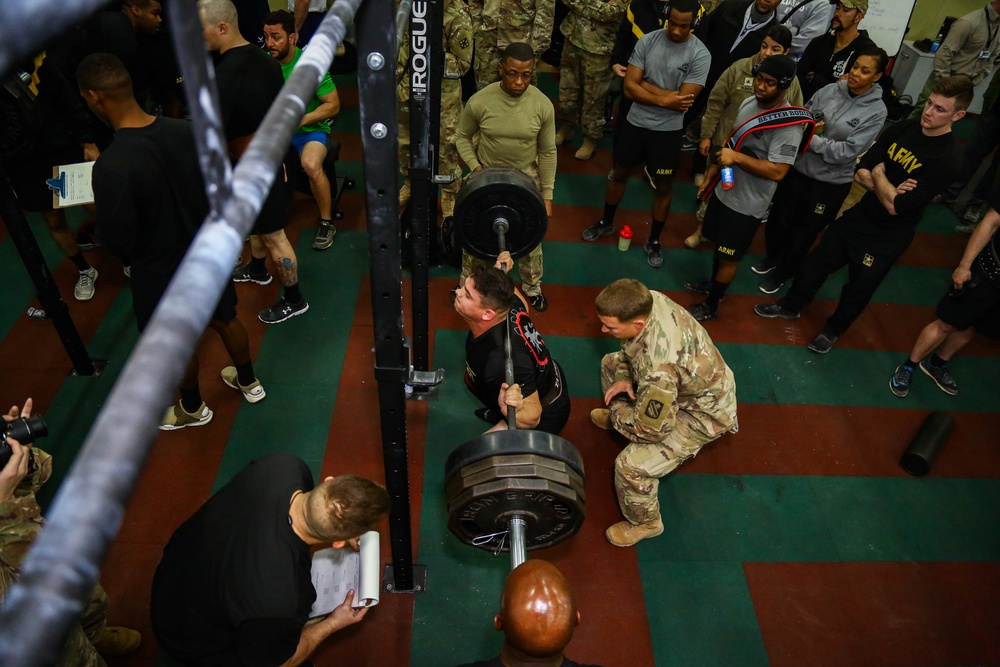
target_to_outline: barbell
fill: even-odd
[[[511,167],[488,167],[469,175],[456,196],[454,217],[445,219],[441,224],[439,241],[443,255],[455,264],[460,263],[459,250],[464,249],[474,257],[485,260],[495,260],[500,253],[506,250],[515,259],[525,256],[539,245],[545,236],[548,220],[544,201],[532,178],[521,171]]]

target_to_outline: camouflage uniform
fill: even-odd
[[[732,373],[705,330],[683,308],[655,290],[652,313],[645,327],[636,337],[622,342],[621,351],[605,355],[601,365],[602,388],[605,392],[615,381],[624,380],[633,383],[636,398],[633,402],[624,394],[612,400],[610,407],[612,426],[632,442],[617,457],[615,465],[615,486],[622,514],[634,525],[659,519],[658,479],[698,453],[701,447],[728,432],[737,430],[735,381]]]
[[[510,43],[523,42],[529,44],[538,57],[549,48],[554,22],[555,0],[468,0],[473,22],[475,43],[475,68],[477,88],[481,90],[487,85],[499,80],[499,55]]]
[[[461,170],[454,142],[455,131],[462,108],[461,80],[444,77],[441,82],[440,133],[438,148],[438,173],[442,175],[453,175],[456,179],[451,183],[442,185],[442,214],[446,217],[453,214],[455,195],[460,187]],[[446,0],[443,10],[443,30],[442,37],[445,50],[445,74],[458,76],[466,73],[471,65],[472,55],[472,24],[468,7],[463,0]],[[409,32],[407,27],[401,40],[396,70],[398,84],[397,89],[397,103],[400,169],[404,176],[404,184],[400,203],[404,205],[409,198],[409,183],[408,178],[410,134],[409,100],[410,90],[409,65]]]
[[[585,137],[596,139],[602,138],[605,121],[605,98],[614,75],[610,65],[611,53],[614,47],[617,32],[629,0],[564,0],[570,11],[559,28],[565,39],[560,69],[559,90],[559,119],[565,122],[582,126]]]
[[[52,457],[42,450],[32,447],[30,451],[35,461],[32,472],[21,481],[10,500],[0,503],[0,601],[6,596],[6,592],[18,578],[20,567],[30,547],[42,529],[43,519],[35,495],[52,473]],[[92,644],[104,633],[108,600],[101,584],[96,584],[79,623],[72,629],[59,665],[63,667],[105,667],[105,663]]]

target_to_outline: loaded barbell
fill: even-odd
[[[462,248],[477,259],[494,260],[505,250],[515,259],[525,256],[539,245],[545,236],[548,220],[544,201],[532,178],[514,167],[488,167],[469,175],[456,196],[454,217],[445,219],[442,223],[439,240],[443,254],[456,264],[459,260],[457,251]]]

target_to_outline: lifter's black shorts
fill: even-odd
[[[653,130],[637,127],[624,118],[621,129],[615,136],[613,148],[613,159],[615,163],[632,170],[644,162],[651,177],[655,178],[672,178],[679,159],[683,130],[669,131]]]
[[[19,206],[28,212],[40,212],[53,210],[52,193],[45,182],[53,177],[53,166],[66,165],[84,162],[83,149],[78,145],[70,145],[63,149],[50,152],[31,152],[15,164],[5,163],[5,170],[16,194]]]
[[[959,330],[967,330],[970,326],[991,339],[1000,339],[1000,289],[974,264],[971,278],[958,293],[951,289],[937,304],[937,317],[945,323]]]
[[[145,329],[170,282],[172,275],[145,274],[133,266],[132,271],[131,284],[133,295],[133,308],[140,333]],[[231,280],[227,281],[211,319],[226,322],[236,318],[237,295],[234,284]]]
[[[704,220],[703,235],[717,244],[716,255],[721,259],[725,260],[740,261],[746,253],[760,225],[760,220],[752,216],[732,210],[720,201],[717,196],[713,193],[709,201]]]

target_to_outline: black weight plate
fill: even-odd
[[[468,465],[462,468],[459,474],[463,477],[474,475],[487,469],[499,466],[532,465],[543,466],[556,471],[563,472],[572,471],[575,475],[579,476],[570,466],[563,461],[544,457],[533,454],[505,454],[490,457]]]
[[[471,488],[461,494],[449,504],[449,529],[463,543],[489,550],[495,550],[495,542],[475,545],[474,540],[483,536],[507,530],[509,520],[516,515],[525,520],[525,549],[530,550],[552,546],[578,533],[585,517],[584,503],[571,488],[540,479],[506,478]],[[509,539],[504,542],[505,550],[509,550]]]
[[[534,430],[505,430],[481,434],[456,448],[449,456],[445,465],[445,485],[465,467],[471,464],[493,456],[513,454],[533,454],[546,458],[565,462],[585,480],[585,472],[582,457],[577,449],[568,441],[556,435]]]
[[[537,465],[504,465],[500,464],[471,475],[458,475],[453,478],[446,488],[446,497],[450,500],[456,498],[465,491],[479,485],[506,478],[530,478],[547,480],[573,489],[581,501],[585,501],[585,492],[582,478],[574,471],[557,471],[545,466]]]
[[[456,197],[454,222],[457,244],[479,259],[495,260],[500,252],[499,240],[494,224],[499,217],[505,219],[509,225],[505,233],[505,249],[516,259],[527,254],[540,244],[546,233],[548,220],[544,201],[531,178],[519,170],[509,167],[490,167],[474,173],[467,178]]]

